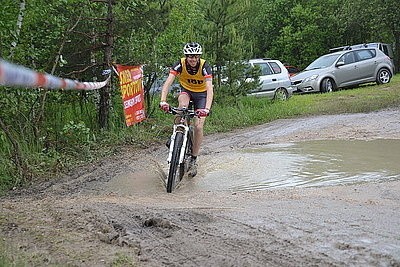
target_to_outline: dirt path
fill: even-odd
[[[254,191],[256,192],[204,191],[177,190],[174,194],[166,194],[160,179],[162,166],[165,156],[165,148],[150,148],[139,155],[126,153],[77,171],[59,181],[42,184],[29,191],[14,192],[9,196],[1,198],[0,219],[1,240],[0,247],[17,262],[24,262],[31,266],[248,266],[400,266],[400,180],[340,186]],[[226,134],[211,135],[206,138],[201,157],[201,168],[197,180],[202,178],[201,172],[214,157],[222,157],[231,151],[242,148],[274,143],[323,139],[400,139],[400,108],[365,114],[347,114],[275,121],[271,123]]]

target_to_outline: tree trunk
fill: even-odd
[[[400,67],[400,31],[394,31],[395,47],[394,55],[395,53],[394,61],[396,68],[395,70],[397,74],[398,71],[399,73]]]
[[[114,18],[112,10],[113,0],[108,0],[107,5],[108,3],[107,28],[106,39],[105,58],[105,67],[107,68],[111,67],[112,63],[113,45],[113,36],[114,22]],[[111,83],[109,83],[100,90],[99,124],[101,129],[107,128],[109,119],[110,104],[110,100]]]
[[[22,23],[24,18],[25,12],[25,0],[20,0],[20,4],[19,13],[16,26],[15,39],[16,40],[11,43],[10,56],[10,58],[13,58],[14,53],[14,49],[16,48],[19,38],[20,32],[22,27]]]

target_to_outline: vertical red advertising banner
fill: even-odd
[[[144,95],[143,88],[143,70],[141,66],[132,66],[116,65],[118,73],[120,84],[120,88],[122,96],[126,125],[130,126],[139,122],[145,119]]]

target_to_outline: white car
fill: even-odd
[[[252,59],[247,62],[253,67],[259,67],[261,71],[261,75],[259,77],[261,85],[258,89],[252,91],[247,95],[254,96],[258,96],[267,97],[271,99],[278,100],[286,100],[292,96],[293,90],[289,76],[288,70],[286,68],[279,60],[267,59]]]

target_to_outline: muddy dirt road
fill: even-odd
[[[400,266],[400,179],[395,178],[377,182],[350,183],[336,186],[317,186],[306,188],[297,187],[254,191],[237,191],[195,186],[202,182],[218,158],[218,162],[230,161],[229,155],[244,148],[260,147],[265,145],[314,140],[362,140],[385,139],[396,141],[400,139],[400,108],[365,114],[348,114],[281,120],[249,129],[245,129],[226,134],[218,134],[206,137],[200,160],[199,174],[192,180],[185,180],[181,187],[172,194],[166,194],[161,179],[166,152],[164,148],[152,148],[140,153],[124,152],[97,164],[80,169],[57,181],[51,181],[21,192],[17,191],[1,198],[0,219],[1,252],[17,262],[22,262],[30,266]]]

